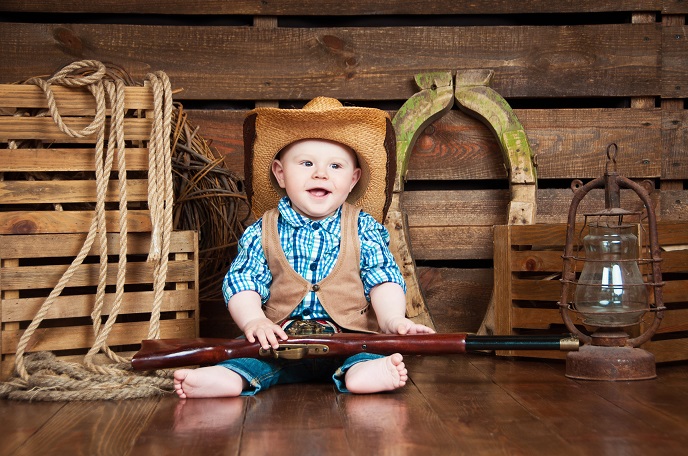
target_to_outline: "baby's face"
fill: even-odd
[[[278,159],[273,160],[272,171],[280,187],[284,188],[292,203],[292,207],[299,213],[314,220],[320,220],[330,216],[345,202],[349,194],[360,178],[361,170],[357,165],[356,157],[353,151],[339,143],[323,140],[307,139],[292,144],[283,150]]]

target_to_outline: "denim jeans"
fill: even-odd
[[[235,372],[248,381],[249,387],[240,394],[246,396],[254,395],[258,392],[277,384],[324,381],[331,377],[338,391],[345,393],[350,392],[346,389],[344,378],[347,370],[355,364],[365,361],[382,358],[382,355],[367,353],[360,353],[347,358],[327,357],[316,359],[305,359],[297,360],[241,358],[228,360],[217,364]]]

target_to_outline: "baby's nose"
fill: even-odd
[[[314,174],[313,172],[314,177],[319,178],[326,178],[327,176],[327,168],[325,167],[321,167],[317,166],[315,167],[314,168]]]

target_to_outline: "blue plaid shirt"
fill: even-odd
[[[278,229],[281,245],[290,264],[296,272],[313,284],[318,283],[330,274],[336,262],[340,249],[341,227],[341,207],[331,217],[318,221],[314,221],[292,210],[288,197],[283,197],[278,204],[280,215],[278,219]],[[236,293],[249,290],[259,293],[264,304],[269,298],[269,290],[272,278],[262,247],[262,218],[246,229],[239,242],[239,251],[224,279],[222,288],[226,303]],[[398,267],[388,247],[389,235],[386,229],[367,213],[360,212],[358,223],[358,234],[361,246],[360,268],[366,299],[370,299],[369,294],[371,289],[377,285],[386,282],[398,283],[405,290],[405,283]],[[298,317],[305,319],[328,319],[329,317],[317,298],[316,293],[311,291],[291,314],[291,318]]]

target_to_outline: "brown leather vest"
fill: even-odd
[[[270,288],[270,298],[264,306],[265,315],[271,320],[278,323],[286,319],[310,291],[315,291],[320,302],[335,323],[342,328],[354,331],[367,332],[380,332],[374,311],[365,298],[363,285],[360,275],[360,243],[357,226],[360,209],[345,202],[342,209],[342,231],[339,255],[332,271],[326,278],[316,284],[312,284],[295,271],[289,263],[281,246],[277,226],[279,211],[275,208],[263,214],[262,229],[262,245],[273,279]]]

